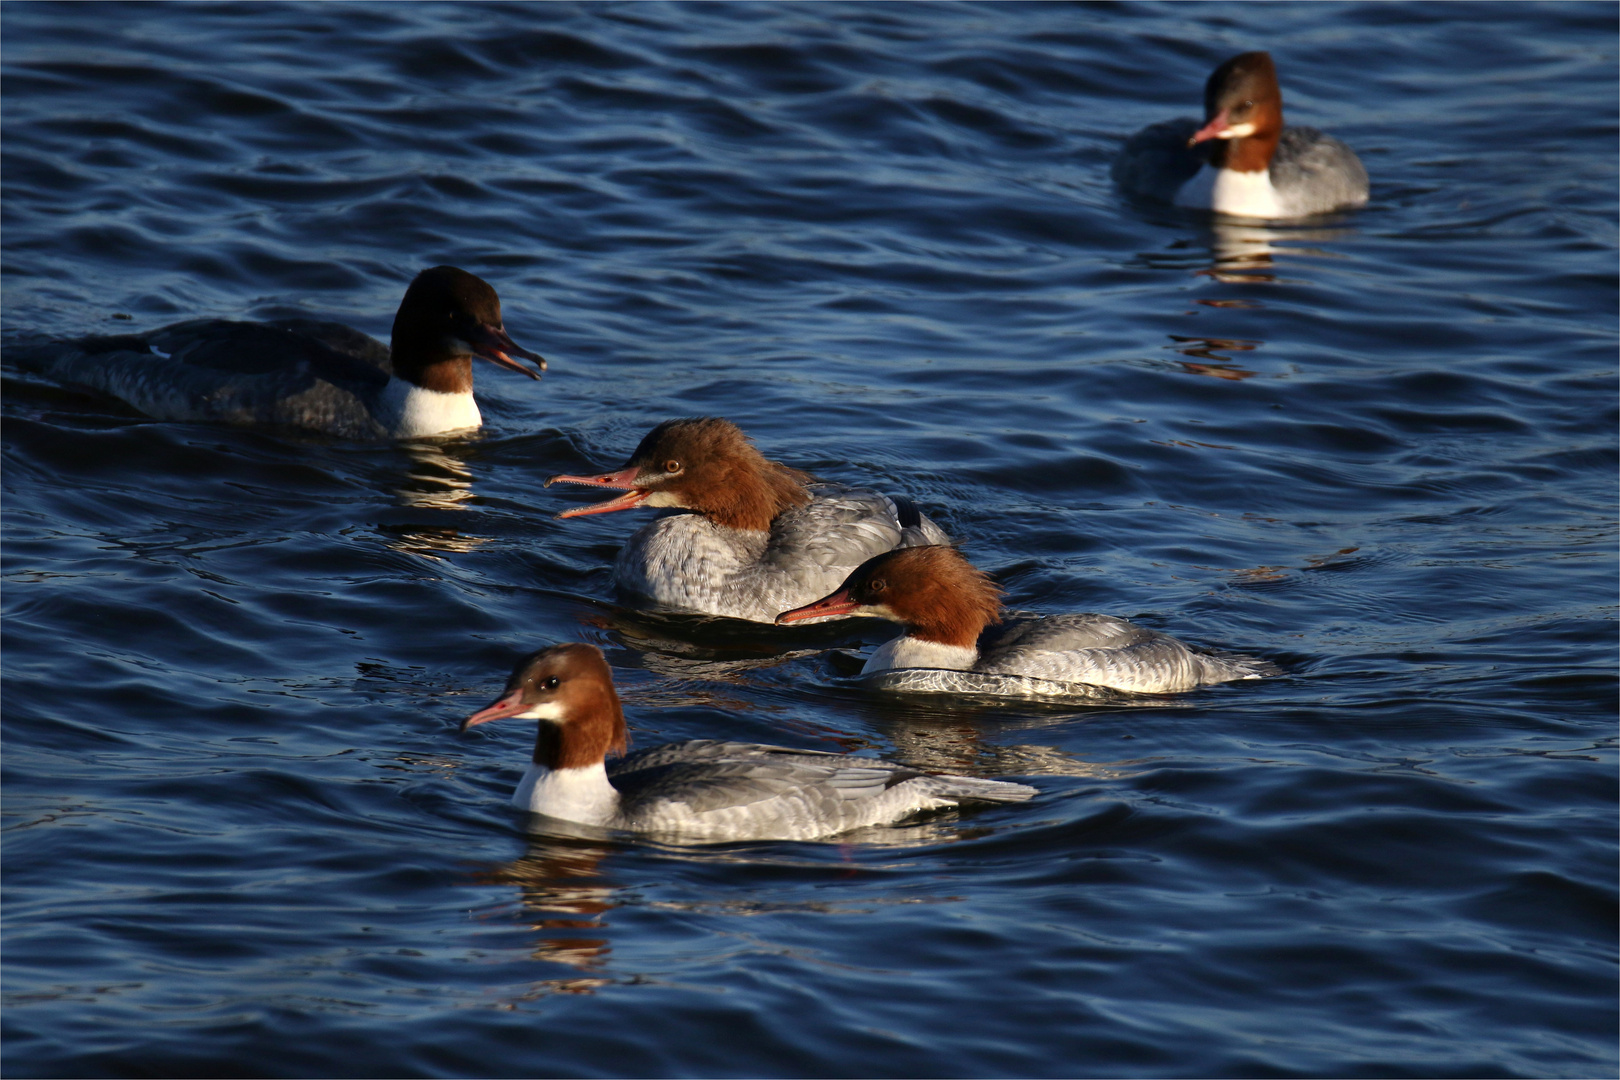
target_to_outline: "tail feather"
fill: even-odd
[[[963,801],[1002,803],[1012,803],[1025,801],[1039,794],[1038,789],[1023,784],[950,775],[938,775],[933,777],[937,784],[935,794]]]
[[[1240,653],[1219,652],[1200,655],[1206,670],[1205,683],[1210,683],[1281,676],[1284,670],[1270,661]]]

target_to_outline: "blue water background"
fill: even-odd
[[[6,334],[113,332],[195,317],[333,316],[385,339],[403,286],[419,268],[452,262],[496,284],[513,337],[552,361],[540,384],[480,364],[481,433],[422,445],[369,445],[162,421],[7,368],[4,404],[4,1068],[8,1076],[1611,1076],[1616,1073],[1616,8],[1610,4],[305,4],[75,5],[0,4],[0,197]],[[1149,709],[893,700],[849,685],[850,654],[885,638],[882,624],[789,634],[639,618],[614,606],[607,569],[632,516],[551,519],[578,499],[539,486],[547,474],[616,465],[654,422],[693,413],[727,415],[788,464],[915,498],[1024,609],[1118,613],[1197,642],[1266,655],[1286,677],[1196,692]],[[811,844],[665,845],[532,834],[504,801],[528,754],[527,724],[459,738],[454,722],[492,698],[516,654],[562,639],[599,643],[616,669],[637,743],[716,736],[858,751],[1038,786],[1037,800]],[[1348,140],[1374,177],[1368,208],[1310,228],[1214,228],[1198,215],[1122,201],[1106,171],[1125,134],[1197,108],[1209,69],[1252,47],[1277,57],[1289,118]]]

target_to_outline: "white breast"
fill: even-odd
[[[1240,172],[1228,169],[1214,169],[1205,163],[1194,177],[1186,182],[1177,192],[1174,201],[1177,206],[1210,210],[1236,216],[1259,218],[1276,218],[1284,216],[1268,171]]]
[[[382,407],[389,414],[387,424],[393,436],[401,438],[424,437],[462,429],[475,428],[481,425],[481,415],[472,393],[444,393],[425,389],[399,379],[392,379],[383,391]]]
[[[954,670],[971,670],[979,657],[976,649],[921,640],[903,635],[876,649],[863,667],[862,675],[897,668],[928,668]]]

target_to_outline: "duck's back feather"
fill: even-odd
[[[1270,166],[1270,177],[1281,208],[1288,217],[1303,217],[1366,204],[1369,194],[1368,174],[1356,154],[1341,140],[1310,127],[1289,127],[1284,129]]]
[[[1204,162],[1203,152],[1188,146],[1188,141],[1201,125],[1193,118],[1185,117],[1154,124],[1137,132],[1128,139],[1112,165],[1112,179],[1123,191],[1140,196],[1170,202],[1185,183],[1196,175]]]
[[[385,433],[368,408],[391,378],[386,346],[340,324],[301,320],[273,324],[192,319],[144,334],[90,337],[31,345],[10,351],[8,357],[23,367],[124,400],[138,410],[157,419],[314,427],[348,437],[373,438]]]

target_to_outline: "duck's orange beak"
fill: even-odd
[[[504,694],[493,703],[463,720],[460,726],[461,733],[473,726],[512,716],[524,711],[529,707],[522,701],[522,688],[520,687]]]
[[[1201,129],[1194,133],[1188,141],[1188,148],[1200,142],[1222,138],[1229,125],[1229,110],[1223,109]]]
[[[775,620],[776,624],[783,625],[812,618],[852,614],[860,605],[850,597],[848,590],[843,589],[812,603],[779,614]]]
[[[545,481],[545,487],[555,483],[568,483],[627,491],[625,495],[602,502],[568,510],[555,515],[560,519],[636,508],[643,504],[651,495],[650,491],[636,489],[635,480],[639,470],[636,466],[629,466],[618,471],[590,476],[580,476],[561,474],[553,476]]]

